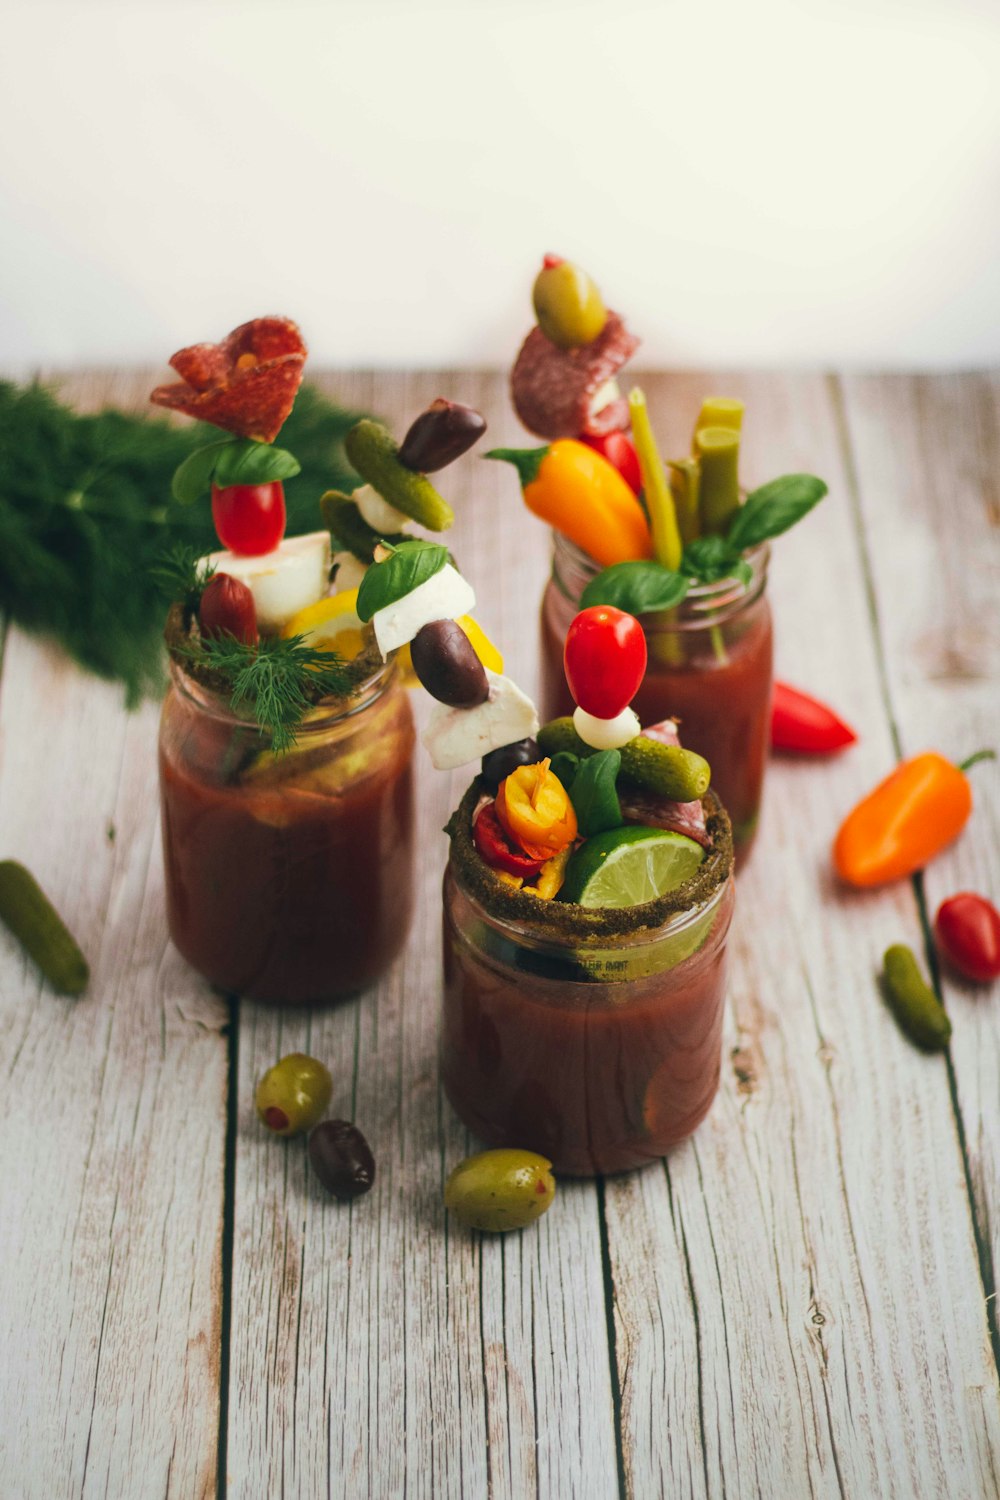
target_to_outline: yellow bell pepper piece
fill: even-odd
[[[530,510],[576,544],[603,567],[622,561],[649,558],[654,554],[648,524],[634,492],[615,467],[593,448],[571,439],[559,439],[544,448],[530,450],[496,449],[484,456],[514,463],[520,473],[525,503]]]

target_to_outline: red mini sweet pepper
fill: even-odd
[[[582,435],[580,440],[600,453],[614,466],[630,486],[636,495],[640,493],[642,486],[641,469],[635,447],[627,433],[619,429],[610,433],[599,435],[586,433]]]
[[[802,754],[823,755],[833,753],[857,741],[857,733],[828,707],[818,700],[782,682],[774,681],[772,704],[771,744],[774,749]]]

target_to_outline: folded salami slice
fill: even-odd
[[[155,388],[150,401],[242,436],[272,443],[292,408],[301,381],[307,350],[296,324],[287,318],[261,317],[238,327],[219,344],[199,343],[176,352],[168,362],[182,378],[177,382]]]
[[[513,404],[521,422],[529,431],[550,440],[587,434],[600,435],[628,426],[628,403],[620,397],[592,412],[593,398],[637,350],[640,341],[629,333],[619,315],[609,310],[603,331],[590,344],[564,349],[557,347],[536,325],[525,339],[512,371],[510,384]]]

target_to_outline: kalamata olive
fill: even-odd
[[[311,1166],[322,1185],[333,1195],[343,1201],[355,1198],[369,1191],[374,1183],[375,1163],[370,1147],[361,1132],[352,1123],[342,1120],[322,1121],[309,1137],[308,1154]]]
[[[483,666],[462,627],[454,620],[447,619],[432,622],[422,627],[411,641],[411,657],[413,669],[421,683],[434,698],[451,707],[471,708],[485,702],[489,695],[489,683]]]
[[[202,594],[198,612],[199,626],[203,635],[210,638],[222,635],[230,635],[247,644],[255,644],[259,638],[254,597],[249,587],[242,581],[226,573],[217,573],[209,581]]]
[[[256,1109],[261,1120],[274,1133],[284,1136],[292,1136],[310,1128],[320,1119],[328,1104],[332,1090],[331,1074],[322,1063],[304,1054],[296,1053],[285,1056],[265,1073],[257,1085],[255,1096]]]
[[[486,430],[486,421],[478,411],[468,406],[438,397],[411,425],[399,449],[398,459],[406,468],[423,473],[432,473],[445,467],[470,449]]]
[[[499,748],[490,752],[482,758],[480,774],[489,789],[495,793],[500,784],[509,774],[520,766],[536,764],[544,758],[536,740],[531,737]]]
[[[493,1232],[503,1232],[525,1227],[547,1210],[554,1199],[555,1185],[549,1159],[528,1151],[508,1148],[486,1151],[468,1158],[452,1171],[446,1184],[444,1196],[445,1207],[466,1227]]]
[[[544,335],[561,349],[587,345],[601,334],[607,320],[607,313],[597,287],[585,271],[571,263],[554,256],[546,256],[542,270],[538,273],[533,288],[533,304],[539,327]]]

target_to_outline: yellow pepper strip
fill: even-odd
[[[710,397],[704,400],[695,427],[692,451],[697,453],[697,432],[704,427],[721,427],[741,433],[744,410],[744,403],[734,398]]]
[[[654,554],[648,525],[633,490],[613,465],[595,450],[572,439],[560,439],[540,449],[495,449],[484,456],[512,462],[519,470],[526,507],[564,535],[604,567],[623,561],[649,558]]]
[[[697,458],[685,458],[668,462],[672,478],[671,488],[674,496],[678,525],[682,541],[685,545],[700,536],[699,492],[700,486],[700,466]]]
[[[644,393],[637,387],[630,392],[628,397],[633,439],[639,461],[646,506],[650,519],[654,557],[666,568],[676,570],[680,565],[682,549],[681,539],[674,501],[650,423]]]
[[[492,873],[497,879],[515,889],[522,889],[524,885],[523,877],[514,875],[508,872],[493,868]]]
[[[702,529],[704,534],[724,533],[739,504],[738,467],[740,434],[732,429],[720,427],[704,427],[696,433],[695,440],[700,462],[701,481],[700,490],[700,509]]]
[[[562,784],[549,768],[551,762],[546,758],[537,764],[518,767],[500,784],[495,801],[496,815],[506,833],[530,858],[545,859],[572,844],[577,836],[577,820],[573,806]]]
[[[498,674],[503,674],[503,657],[499,651],[485,633],[480,625],[469,614],[458,618],[457,622],[470,642],[476,655],[484,667]]]
[[[525,890],[533,893],[543,900],[552,900],[558,892],[563,882],[566,868],[573,846],[569,844],[544,864],[540,872],[535,886],[524,886]]]

